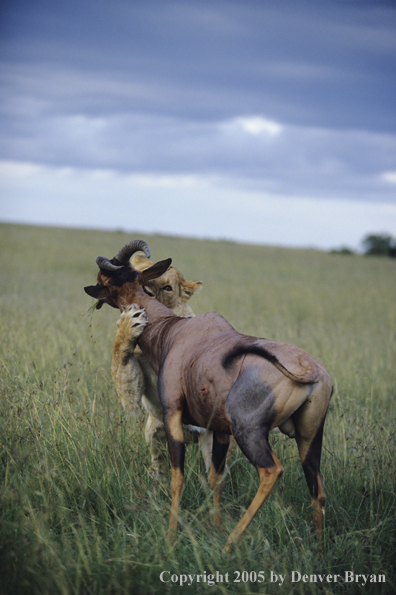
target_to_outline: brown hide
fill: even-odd
[[[146,328],[139,340],[141,349],[156,372],[166,362],[166,366],[164,382],[166,386],[166,399],[181,397],[186,401],[186,407],[183,413],[183,421],[223,433],[231,433],[231,423],[226,406],[226,401],[229,391],[245,367],[250,365],[258,367],[263,380],[275,389],[281,384],[290,383],[290,379],[269,360],[255,352],[249,354],[249,348],[259,348],[273,356],[275,352],[283,365],[287,364],[288,371],[297,375],[302,385],[314,383],[322,366],[312,356],[300,349],[290,345],[247,336],[239,333],[220,315],[216,313],[203,314],[192,319],[181,319],[164,312],[165,316],[161,317]],[[235,356],[227,368],[224,364],[225,357],[236,351],[241,354]],[[149,312],[151,304],[147,298],[143,298],[142,306]]]

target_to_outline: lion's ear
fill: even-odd
[[[134,268],[140,272],[150,267],[154,264],[150,259],[145,256],[141,254],[135,253],[132,258],[131,263],[133,267]]]
[[[194,294],[197,291],[202,288],[202,282],[200,281],[188,281],[184,280],[181,282],[180,289],[181,297],[183,301],[183,302],[187,302]]]

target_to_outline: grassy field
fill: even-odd
[[[196,313],[218,310],[241,332],[297,344],[322,361],[332,377],[335,388],[325,429],[322,469],[327,497],[326,544],[324,556],[319,555],[314,533],[310,501],[294,441],[275,434],[271,444],[286,471],[241,541],[229,556],[221,553],[227,536],[251,500],[259,484],[255,469],[236,450],[224,493],[224,531],[217,533],[211,523],[211,498],[200,455],[194,447],[187,448],[186,479],[178,544],[170,550],[165,539],[171,495],[165,487],[156,489],[150,475],[149,454],[143,437],[144,415],[133,421],[123,412],[110,378],[110,364],[117,312],[107,307],[92,313],[92,301],[82,289],[95,281],[97,254],[111,257],[123,244],[141,234],[0,225],[1,272],[0,421],[1,482],[0,487],[0,595],[48,594],[253,593],[346,593],[393,593],[396,589],[395,557],[396,417],[396,261],[388,259],[333,255],[312,250],[297,250],[145,235],[156,261],[170,256],[188,280],[203,280],[203,289],[190,302]],[[364,587],[364,579],[321,583],[320,575],[340,575],[344,580],[346,572],[369,577]],[[194,575],[194,585],[180,584],[184,575]],[[215,582],[218,571],[224,582]]]

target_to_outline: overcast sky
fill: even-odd
[[[0,9],[1,110],[0,171],[2,191],[0,217],[2,221],[114,229],[145,233],[150,232],[292,246],[336,247],[346,244],[356,249],[366,232],[396,232],[396,2],[379,0],[158,0],[3,0]]]

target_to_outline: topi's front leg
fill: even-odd
[[[209,481],[211,488],[213,491],[214,517],[214,523],[218,528],[221,524],[221,512],[220,508],[221,502],[222,478],[225,469],[227,453],[231,436],[221,433],[213,432],[212,460],[209,477]]]
[[[175,542],[177,530],[180,502],[184,484],[184,465],[185,449],[184,436],[182,422],[182,411],[176,410],[168,409],[164,416],[164,422],[171,462],[171,470],[172,474],[171,487],[172,500],[169,524],[168,537],[171,542]]]
[[[134,350],[138,339],[148,323],[148,319],[144,310],[134,303],[123,311],[119,320],[113,351],[111,370],[113,380],[120,399],[123,406],[127,411],[134,412],[137,410],[140,404],[144,388],[144,380],[142,371],[140,366],[134,355]]]

